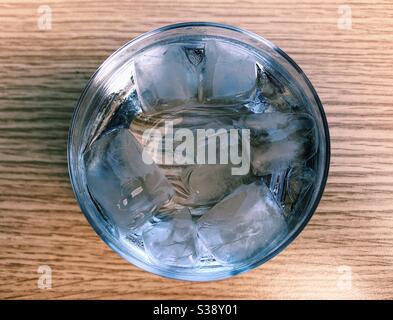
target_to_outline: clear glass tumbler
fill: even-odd
[[[330,152],[328,126],[322,105],[312,85],[300,68],[280,49],[260,36],[238,28],[221,24],[198,22],[169,25],[139,36],[116,51],[101,65],[88,82],[77,104],[69,133],[68,150],[68,165],[72,186],[78,202],[87,219],[99,236],[118,254],[140,268],[170,278],[199,281],[222,279],[253,269],[279,253],[302,231],[314,212],[320,200],[327,180]]]

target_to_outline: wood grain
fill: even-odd
[[[167,0],[103,1],[36,1],[0,0],[0,297],[11,299],[129,298],[192,299],[237,298],[241,299],[304,298],[308,299],[327,298],[393,299],[393,1],[325,1],[199,0],[171,1]],[[297,61],[315,86],[325,107],[330,127],[332,150],[331,170],[325,193],[316,213],[304,231],[284,252],[256,270],[227,280],[205,283],[194,283],[164,279],[140,270],[124,261],[101,241],[84,218],[73,196],[67,172],[66,149],[67,132],[74,106],[88,78],[109,54],[135,36],[160,26],[181,21],[213,21],[236,25],[260,34],[278,45]],[[51,30],[39,30],[37,8],[42,4],[51,6],[53,18]],[[53,287],[49,290],[39,289],[37,267],[48,264],[52,269]],[[338,28],[339,6],[348,4],[352,11],[352,30]],[[352,270],[352,287],[342,285],[343,270]]]

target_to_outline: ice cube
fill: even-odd
[[[262,66],[258,64],[257,69],[258,85],[260,94],[258,98],[263,101],[266,101],[270,107],[266,111],[277,112],[291,112],[298,111],[302,108],[302,104],[295,96],[291,90],[287,86],[282,83]]]
[[[173,189],[159,169],[154,163],[148,164],[142,159],[141,148],[128,129],[118,129],[110,132],[98,139],[84,155],[87,184],[90,193],[121,234],[125,235],[133,228],[137,227],[149,218],[151,213],[169,200],[173,194]]]
[[[282,210],[273,197],[268,188],[262,181],[241,186],[234,191],[202,216],[198,221],[198,236],[218,261],[225,264],[239,263],[249,258],[253,258],[260,253],[266,252],[272,248],[273,243],[280,240],[281,236],[285,235],[287,227]]]
[[[228,164],[206,164],[204,165],[200,165],[190,166],[184,169],[181,176],[181,179],[189,195],[184,203],[193,206],[214,204],[223,198],[229,193],[244,183],[251,182],[252,178],[248,175],[232,175],[232,165]]]
[[[285,90],[285,88],[283,84],[279,81],[269,72],[261,65],[257,63],[257,82],[263,96],[269,99],[273,99],[281,95]]]
[[[137,96],[136,89],[130,93],[130,95],[124,99],[120,105],[117,110],[110,115],[111,118],[107,125],[107,129],[108,131],[112,129],[119,128],[128,128],[130,125],[132,120],[138,113],[142,112],[141,106]]]
[[[197,265],[199,256],[196,232],[196,225],[191,216],[190,211],[186,208],[173,213],[143,232],[143,241],[146,253],[153,262],[159,265],[163,264],[164,265],[182,267],[191,267]]]
[[[237,126],[251,129],[251,166],[254,174],[259,175],[269,174],[273,172],[283,170],[291,166],[302,163],[311,158],[316,152],[318,144],[318,138],[316,130],[315,122],[310,115],[303,113],[298,114],[274,112],[259,114],[247,115],[238,121]]]
[[[316,177],[315,173],[311,168],[304,166],[298,166],[290,169],[287,178],[286,185],[286,189],[283,201],[285,214],[288,215],[294,210],[297,204],[301,203],[301,202],[314,183]]]
[[[194,64],[190,62],[185,49],[181,44],[170,44],[163,46],[158,46],[148,50],[140,54],[135,58],[134,65],[134,75],[137,86],[138,95],[144,111],[159,110],[169,106],[176,106],[197,98],[199,81],[197,71]]]
[[[240,103],[253,99],[256,90],[257,76],[257,67],[254,58],[246,51],[235,44],[213,41],[207,41],[205,48],[206,59],[204,69],[202,76],[203,92],[203,101],[212,102]]]

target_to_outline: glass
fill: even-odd
[[[91,77],[77,104],[69,134],[68,149],[68,166],[73,189],[82,211],[99,236],[117,253],[138,267],[162,276],[179,279],[199,281],[222,279],[253,269],[279,253],[301,232],[313,214],[321,198],[328,174],[330,152],[328,126],[321,102],[310,82],[298,66],[281,49],[259,36],[232,26],[203,22],[170,25],[139,36],[112,54]],[[199,129],[212,130],[217,140],[198,139]],[[180,146],[187,134],[196,139],[189,157],[187,145]],[[231,148],[242,155],[242,163],[233,161]],[[180,140],[164,134],[183,131]],[[249,164],[242,174],[243,161]],[[221,156],[227,146],[229,154]]]

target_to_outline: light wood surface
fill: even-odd
[[[171,1],[167,0],[105,1],[34,1],[0,0],[0,298],[42,299],[53,298],[205,299],[224,298],[256,299],[289,298],[342,298],[379,299],[393,298],[393,6],[393,1],[352,1],[200,0]],[[330,174],[325,193],[316,213],[304,231],[286,250],[269,262],[253,271],[227,280],[204,283],[194,283],[164,279],[141,270],[129,264],[112,251],[99,239],[82,214],[73,196],[67,172],[66,148],[67,132],[74,106],[88,78],[110,53],[135,36],[160,26],[182,21],[213,21],[239,26],[264,36],[285,50],[302,68],[315,86],[324,105],[330,126],[332,153]],[[37,267],[48,264],[52,269],[52,290],[39,289]],[[52,30],[40,30],[37,23],[41,14],[37,11],[40,5],[49,5],[52,11]],[[340,5],[350,5],[352,13],[352,29],[343,28]]]

